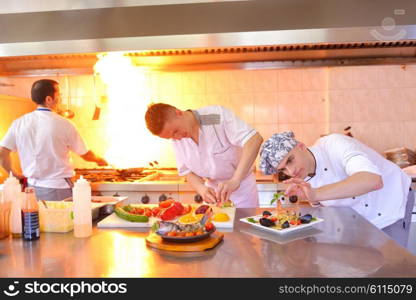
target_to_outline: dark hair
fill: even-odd
[[[31,90],[31,97],[34,102],[38,104],[42,105],[45,103],[45,99],[48,95],[49,96],[53,97],[55,92],[55,85],[60,85],[57,81],[49,79],[42,79],[33,83]]]
[[[156,103],[149,105],[145,115],[146,126],[151,133],[155,135],[159,135],[162,131],[166,122],[172,115],[172,114],[177,108],[169,104],[161,103]]]

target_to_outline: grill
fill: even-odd
[[[140,182],[154,180],[161,175],[160,170],[161,169],[140,168],[116,169],[102,168],[97,168],[93,169],[75,169],[76,175],[76,179],[82,176],[86,179],[91,182]]]

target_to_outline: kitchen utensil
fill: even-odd
[[[46,209],[48,209],[48,208],[47,204],[45,200],[40,200]]]
[[[101,108],[97,105],[96,88],[96,84],[95,73],[93,76],[93,98],[95,107],[93,116],[92,120],[99,120],[100,116]]]
[[[70,108],[71,99],[70,90],[70,86],[68,78],[68,76],[66,76],[66,86],[67,90],[66,105],[66,110],[62,111],[59,112],[59,114],[66,118],[71,119],[75,116],[75,114]]]

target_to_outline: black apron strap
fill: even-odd
[[[68,184],[70,188],[73,188],[74,185],[71,179],[69,178],[64,178],[65,180]]]

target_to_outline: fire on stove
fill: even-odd
[[[152,177],[156,176],[158,171],[150,169],[142,168],[114,169],[103,168],[97,168],[93,169],[75,169],[77,179],[82,175],[86,179],[91,182],[138,182],[152,179]]]

